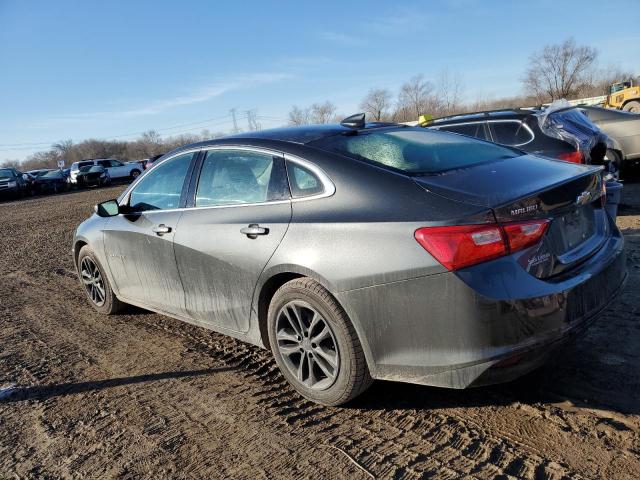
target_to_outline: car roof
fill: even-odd
[[[466,113],[447,116],[434,119],[430,121],[425,125],[430,126],[434,126],[440,124],[459,123],[463,123],[471,121],[478,121],[492,119],[521,119],[527,116],[539,113],[539,111],[531,109],[526,109],[514,108],[512,109],[503,109]]]
[[[365,124],[364,128],[356,129],[347,127],[337,124],[331,124],[296,126],[262,130],[237,134],[181,146],[165,154],[166,156],[185,150],[216,145],[244,143],[251,144],[262,144],[287,143],[305,145],[320,139],[347,133],[353,133],[377,130],[396,130],[410,127],[402,124],[379,122],[371,122]],[[239,139],[243,142],[235,142]]]

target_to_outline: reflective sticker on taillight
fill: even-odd
[[[476,232],[471,234],[473,241],[478,246],[490,244],[503,241],[501,234],[498,228],[493,228],[493,229]]]

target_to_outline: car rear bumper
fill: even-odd
[[[450,272],[344,292],[337,295],[350,316],[354,318],[366,351],[370,369],[374,378],[454,388],[462,388],[511,380],[535,368],[545,361],[555,348],[586,328],[610,303],[622,289],[626,280],[626,262],[622,236],[614,225],[614,233],[597,253],[563,277],[549,281],[537,279],[526,272],[509,256],[454,273]]]

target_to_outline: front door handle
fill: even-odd
[[[240,232],[248,237],[248,238],[253,239],[257,238],[258,235],[266,235],[270,232],[268,228],[261,227],[257,224],[250,224],[249,226],[241,229]]]
[[[163,224],[160,224],[160,225],[153,227],[152,230],[156,235],[161,236],[165,234],[172,232],[172,228]]]

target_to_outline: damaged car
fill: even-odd
[[[115,199],[96,205],[94,214],[77,228],[71,249],[81,285],[91,305],[100,313],[111,315],[130,303],[270,349],[285,379],[304,397],[325,405],[341,405],[365,391],[375,378],[453,388],[464,388],[511,380],[541,365],[554,351],[592,323],[622,289],[627,276],[622,235],[606,211],[602,167],[540,158],[516,149],[442,131],[384,123],[365,123],[363,113],[336,125],[304,126],[254,132],[188,145],[167,154]]]

